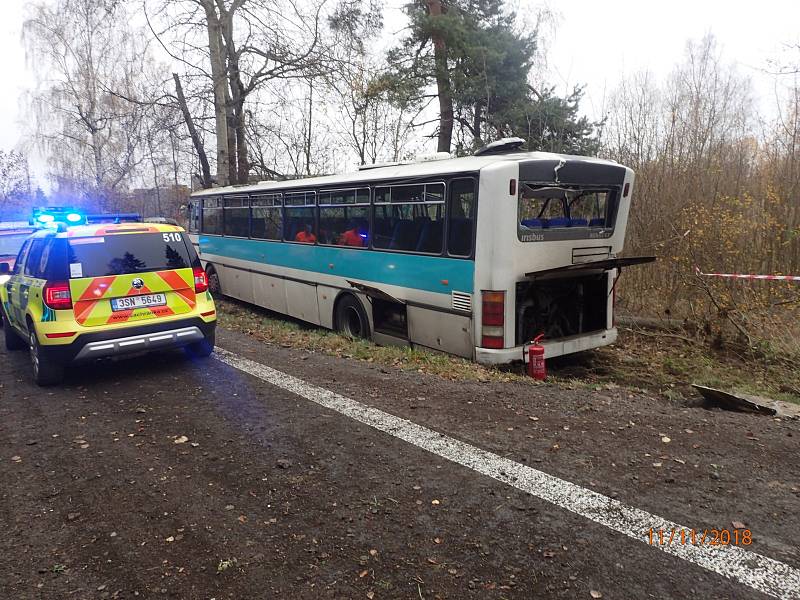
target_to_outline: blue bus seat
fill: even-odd
[[[395,225],[391,240],[389,244],[389,249],[410,250],[416,247],[415,225],[413,221],[403,220],[399,220]]]
[[[441,252],[443,236],[443,221],[432,221],[428,220],[422,227],[416,247],[416,251],[420,252],[437,253]]]
[[[528,228],[542,228],[544,225],[542,219],[529,218],[531,219],[525,219],[521,221],[521,225],[522,225]]]
[[[557,217],[559,218],[554,218],[544,221],[543,226],[546,228],[556,228],[565,227],[569,226],[570,220],[564,217]]]
[[[448,250],[450,254],[462,256],[470,255],[472,245],[473,220],[468,218],[455,218],[451,220],[448,244]]]

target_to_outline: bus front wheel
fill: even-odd
[[[360,301],[354,296],[350,294],[346,294],[339,299],[336,305],[334,318],[335,328],[338,332],[352,338],[363,338],[368,339],[370,336],[370,328],[367,315]]]

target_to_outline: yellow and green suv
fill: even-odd
[[[12,272],[6,263],[0,264],[0,292],[6,348],[10,350],[29,349],[35,382],[41,386],[60,383],[66,365],[166,348],[183,347],[191,357],[205,357],[214,350],[216,311],[199,258],[182,227],[157,223],[126,223],[79,226],[61,230],[45,229],[34,234],[23,244]]]

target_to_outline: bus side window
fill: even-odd
[[[189,203],[188,208],[188,227],[189,233],[199,233],[200,227],[200,208],[202,200],[198,199]]]
[[[284,194],[285,213],[284,230],[284,240],[312,244],[317,242],[315,217],[316,193],[311,191],[304,192],[288,192]]]
[[[448,254],[455,256],[470,256],[472,252],[476,205],[475,200],[475,182],[473,178],[452,180],[450,188],[448,248]]]
[[[223,216],[222,199],[217,197],[203,199],[202,224],[202,232],[208,234],[222,235],[223,231],[222,227],[223,221]]]

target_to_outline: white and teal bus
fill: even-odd
[[[593,158],[519,151],[520,139],[494,142],[471,157],[453,158],[437,155],[415,162],[364,167],[356,173],[204,190],[193,194],[189,208],[189,229],[214,291],[307,322],[385,344],[401,344],[429,348],[493,364],[522,360],[522,345],[542,332],[547,358],[611,344],[618,337],[613,318],[615,281],[622,266],[648,260],[617,258],[623,247],[634,175],[630,169],[613,162]]]

